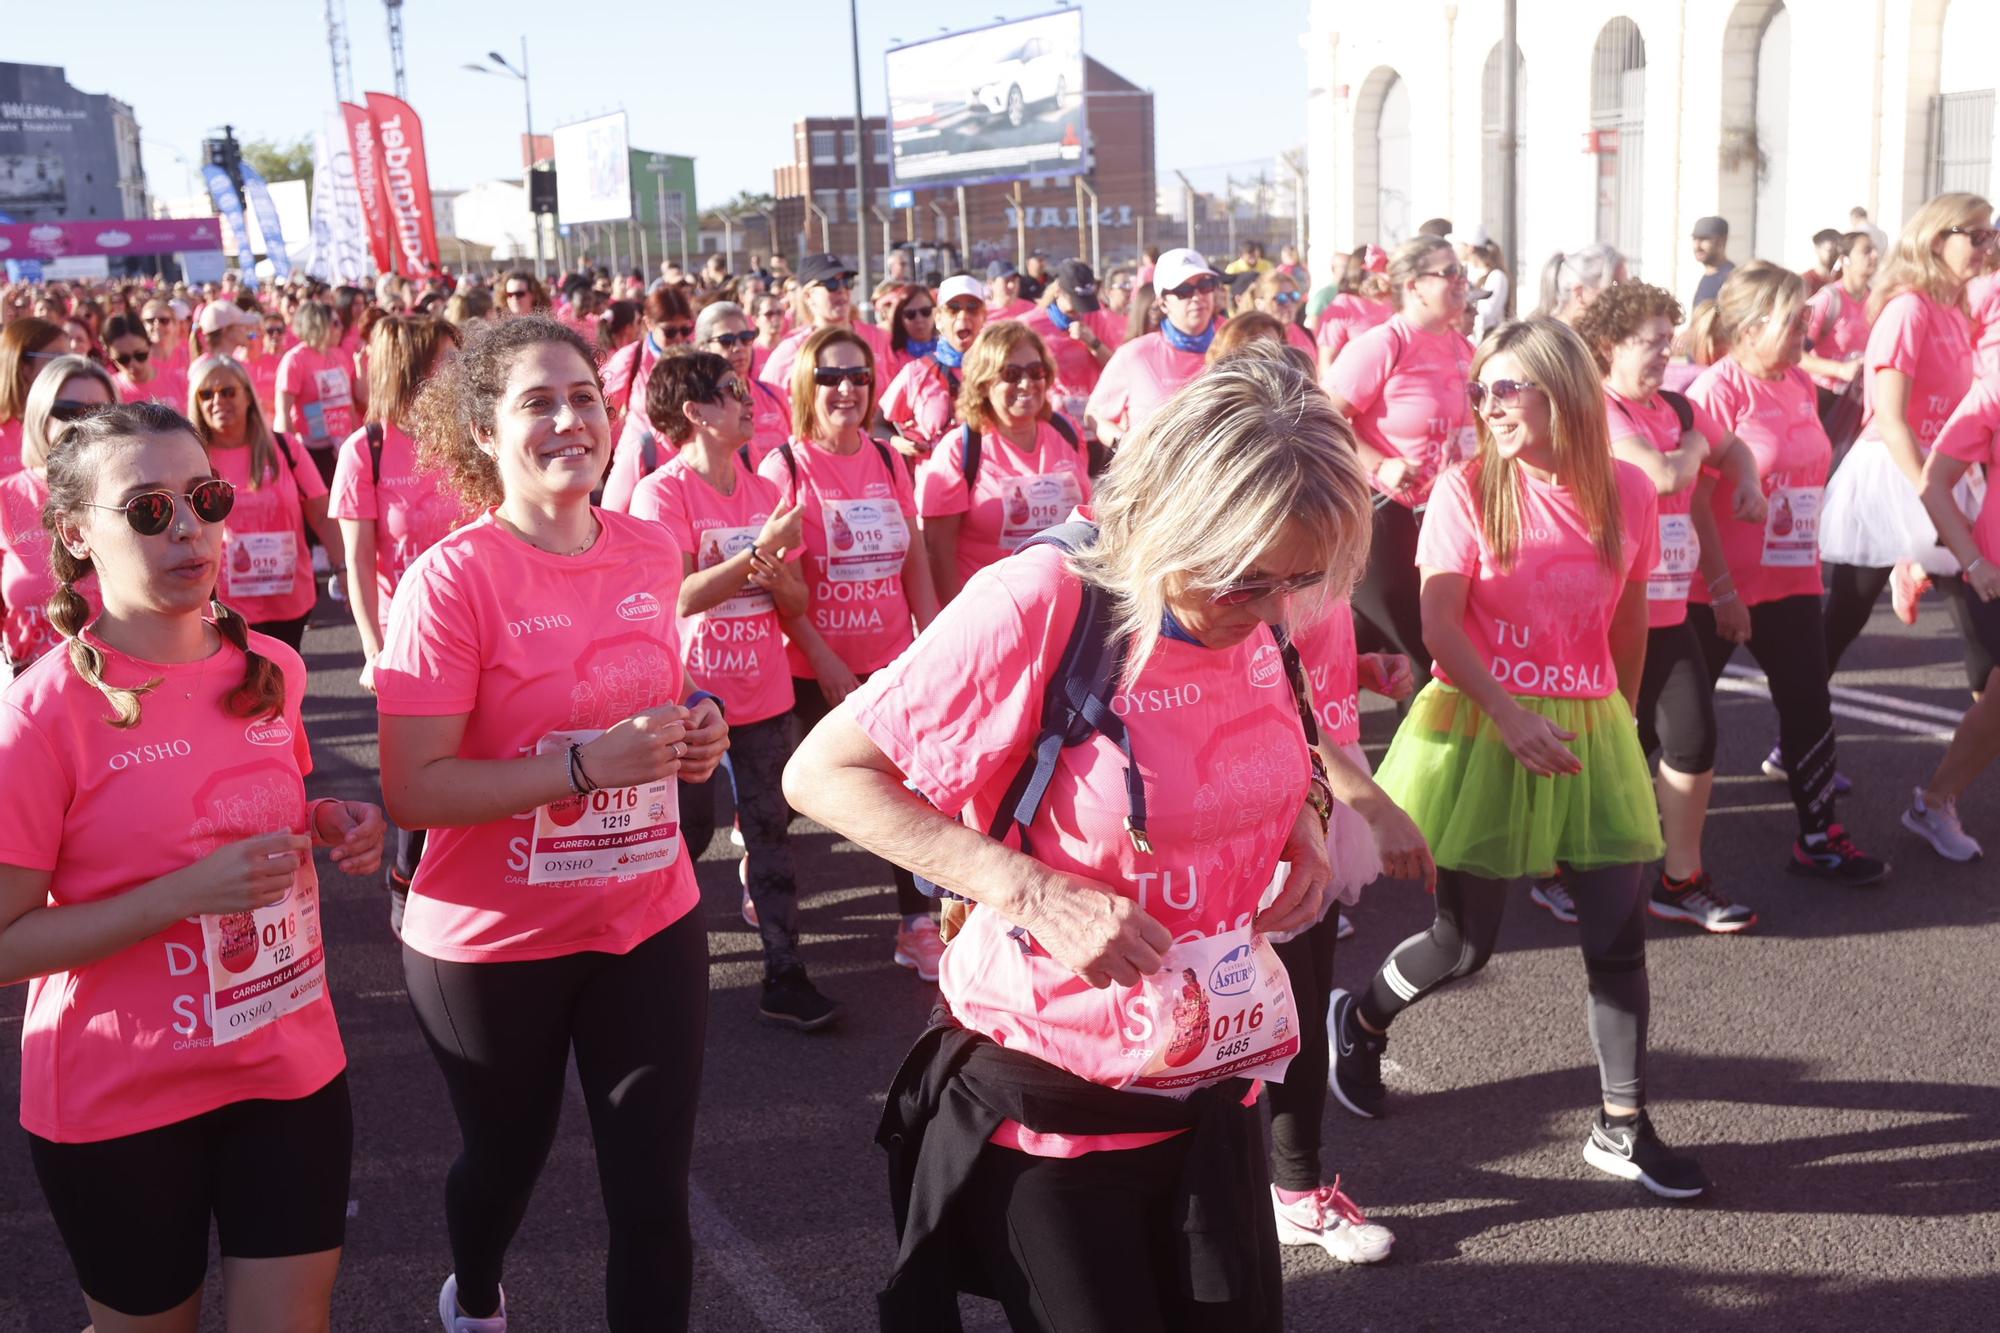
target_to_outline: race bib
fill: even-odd
[[[1820,487],[1789,487],[1776,490],[1769,498],[1762,562],[1765,567],[1786,568],[1814,567],[1818,561],[1817,530],[1822,493]]]
[[[1153,1042],[1129,1090],[1181,1097],[1199,1087],[1254,1071],[1258,1077],[1280,1081],[1300,1046],[1294,999],[1286,972],[1269,941],[1248,926],[1221,934],[1178,943],[1169,949],[1158,972],[1142,980],[1134,999],[1151,1010]]]
[[[629,877],[672,865],[680,852],[677,779],[670,777],[657,782],[625,788],[605,788],[536,808],[528,877],[531,885]],[[597,730],[549,732],[538,744],[536,754],[563,753],[571,743],[586,744],[604,733]]]
[[[326,418],[325,405],[319,402],[301,404],[308,439],[313,443],[324,444],[330,439],[330,433]]]
[[[696,565],[701,570],[712,569],[755,545],[760,528],[750,527],[724,528],[709,528],[702,534]],[[756,616],[774,609],[774,601],[770,593],[753,582],[746,581],[743,591],[705,613],[711,617],[740,618]]]
[[[1659,518],[1660,538],[1660,558],[1648,577],[1648,600],[1674,602],[1685,601],[1689,594],[1693,572],[1697,569],[1700,546],[1690,516],[1685,514],[1660,514]]]
[[[312,875],[301,875],[283,900],[251,912],[201,917],[211,999],[213,1041],[218,1045],[230,1043],[319,999],[325,988],[324,954],[317,887]]]
[[[827,537],[828,577],[835,581],[863,581],[884,580],[900,576],[909,546],[909,532],[903,513],[893,499],[829,499],[824,501],[823,520]]]
[[[235,598],[275,596],[290,593],[294,585],[297,560],[296,534],[288,531],[232,533],[229,539],[229,553],[225,561],[224,596]]]
[[[1038,533],[1058,524],[1081,502],[1081,491],[1072,472],[1024,476],[1003,479],[1003,493],[1005,510],[1000,546],[1007,552],[1015,551]]]
[[[342,400],[350,394],[350,384],[345,372],[337,368],[327,368],[316,372],[314,379],[319,398],[323,400]]]

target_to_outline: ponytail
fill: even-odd
[[[1687,349],[1691,360],[1699,365],[1711,365],[1727,354],[1729,347],[1722,335],[1719,305],[1717,301],[1710,300],[1697,309],[1691,317],[1685,336]]]
[[[60,585],[45,607],[50,624],[64,637],[72,666],[80,678],[104,694],[113,711],[107,721],[117,729],[132,729],[140,720],[140,698],[161,684],[157,677],[134,688],[116,687],[103,678],[104,660],[101,651],[80,636],[89,618],[89,605],[73,585],[90,570],[88,559],[74,555],[58,534],[52,534],[51,563]]]
[[[217,629],[228,642],[245,655],[244,676],[224,701],[232,714],[247,718],[270,718],[281,714],[285,699],[285,680],[281,668],[274,662],[251,649],[248,642],[249,626],[239,611],[216,599],[210,602]]]

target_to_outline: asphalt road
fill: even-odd
[[[1897,826],[1898,811],[1942,747],[1930,732],[1965,699],[1954,639],[1936,599],[1913,631],[1880,612],[1842,674],[1841,762],[1858,787],[1845,810],[1856,839],[1896,860],[1891,882],[1867,891],[1819,886],[1781,872],[1793,825],[1783,788],[1754,774],[1776,726],[1768,703],[1741,681],[1720,698],[1723,744],[1708,863],[1764,919],[1745,936],[1714,939],[1651,923],[1653,1111],[1668,1141],[1696,1150],[1718,1185],[1705,1201],[1673,1206],[1592,1171],[1579,1158],[1596,1079],[1583,1019],[1583,974],[1571,933],[1517,895],[1491,968],[1409,1012],[1394,1029],[1391,1118],[1367,1124],[1328,1109],[1328,1164],[1399,1240],[1387,1264],[1347,1270],[1313,1249],[1286,1252],[1288,1326],[1300,1329],[1515,1327],[1550,1329],[1994,1328],[2000,1297],[2000,874],[1987,865],[1949,866]],[[928,1009],[927,988],[891,963],[892,894],[854,848],[803,822],[796,829],[811,970],[848,1011],[837,1032],[804,1038],[757,1021],[757,943],[739,920],[732,849],[720,841],[701,870],[712,957],[707,1063],[694,1174],[697,1329],[865,1330],[893,1250],[882,1163],[871,1138],[883,1088]],[[434,1329],[436,1291],[449,1266],[441,1210],[442,1178],[458,1142],[442,1086],[410,1015],[381,891],[323,866],[333,983],[349,1053],[358,1132],[349,1239],[333,1312],[337,1330]],[[603,1224],[586,1121],[574,1099],[506,1273],[514,1327],[539,1333],[601,1328]],[[33,1179],[24,1139],[9,1117],[0,1147],[0,1330],[75,1330],[85,1323],[71,1270]],[[333,606],[306,640],[315,675],[306,717],[319,759],[314,792],[373,798],[374,710],[353,684],[359,650]],[[1340,952],[1342,984],[1356,985],[1391,946],[1429,920],[1422,890],[1382,883],[1352,913],[1361,933]],[[1962,805],[1966,825],[2000,853],[2000,777],[1990,775]],[[24,992],[0,991],[0,1030],[18,1029]],[[971,1327],[998,1328],[997,1308],[967,1299]],[[1380,751],[1392,718],[1369,714],[1365,738]],[[19,1062],[0,1064],[0,1098],[12,1101]],[[215,1266],[204,1328],[221,1328]]]

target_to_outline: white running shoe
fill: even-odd
[[[1336,941],[1344,941],[1353,937],[1355,933],[1355,928],[1350,919],[1343,913],[1337,913]]]
[[[739,859],[739,880],[742,887],[741,898],[741,916],[746,925],[753,930],[760,930],[760,920],[757,908],[750,894],[748,882],[748,856]]]
[[[1532,903],[1545,909],[1558,921],[1567,924],[1576,924],[1578,920],[1573,898],[1558,875],[1536,880],[1530,891],[1529,897]]]
[[[1280,1244],[1297,1246],[1318,1245],[1339,1262],[1350,1264],[1376,1263],[1389,1255],[1395,1239],[1386,1227],[1370,1223],[1358,1206],[1342,1192],[1338,1176],[1335,1181],[1288,1205],[1280,1200],[1274,1186],[1272,1196]]]
[[[464,1314],[458,1304],[455,1272],[446,1279],[439,1296],[439,1313],[445,1333],[506,1333],[507,1324],[504,1289],[500,1292],[501,1302],[499,1312],[491,1317],[477,1318]]]
[[[1964,831],[1953,800],[1927,805],[1922,787],[1914,788],[1911,805],[1902,813],[1901,820],[1904,827],[1925,838],[1939,855],[1951,861],[1963,863],[1983,858],[1983,847]]]

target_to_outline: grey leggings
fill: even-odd
[[[1650,997],[1645,962],[1645,888],[1640,865],[1564,871],[1564,883],[1575,903],[1589,989],[1588,1016],[1590,1035],[1599,1060],[1602,1095],[1607,1102],[1633,1107],[1644,1105],[1644,1061]],[[1372,1028],[1384,1031],[1399,1012],[1440,987],[1482,969],[1492,955],[1510,884],[1440,867],[1436,893],[1436,919],[1431,928],[1402,942],[1381,965],[1358,1005],[1361,1018]]]

